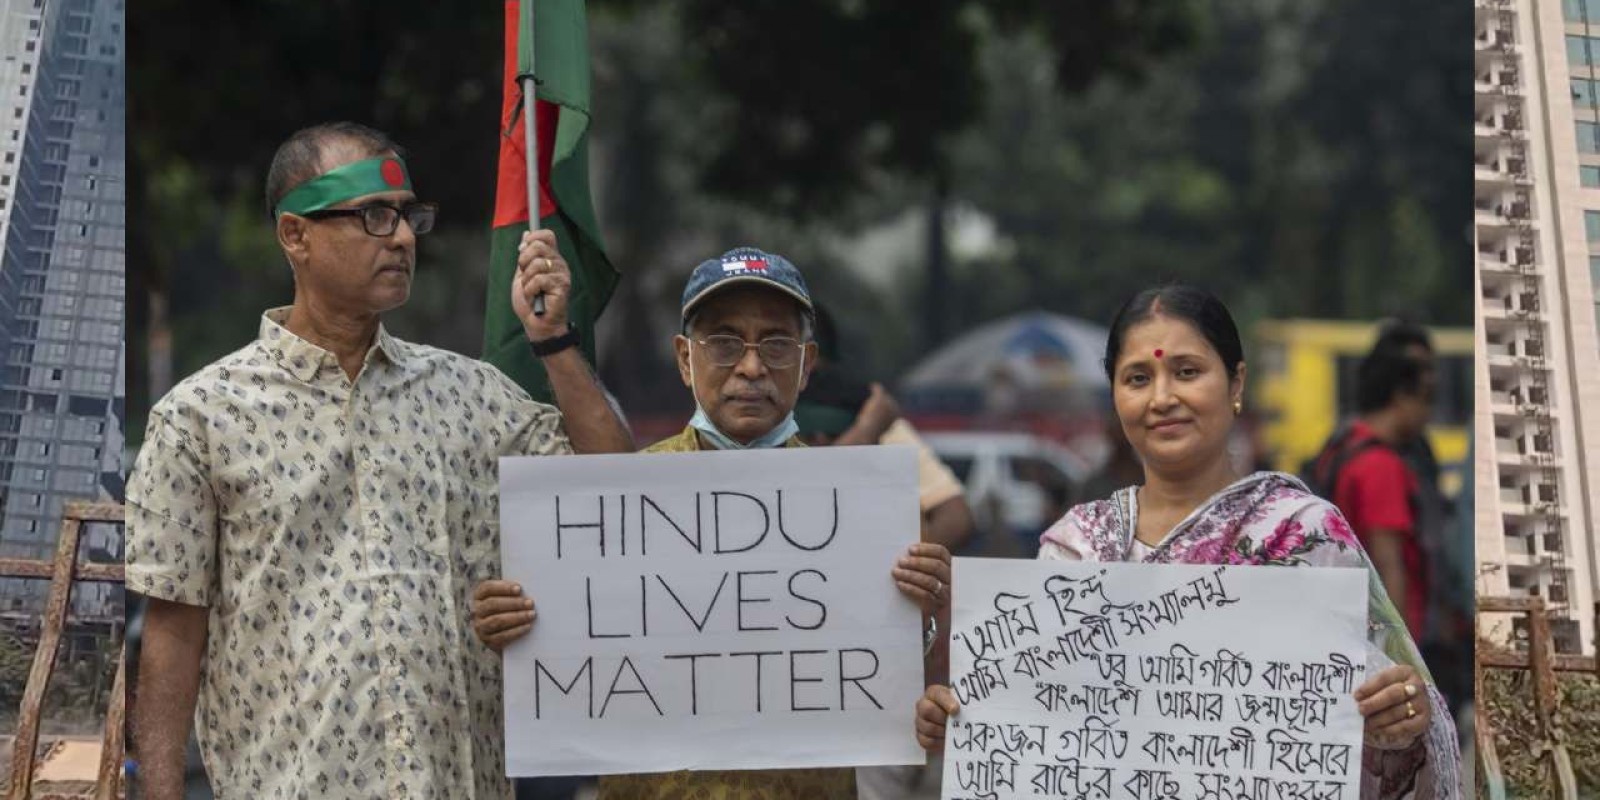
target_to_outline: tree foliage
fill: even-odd
[[[595,0],[589,5],[596,102],[591,172],[609,252],[625,277],[602,326],[603,373],[630,410],[678,393],[666,346],[682,278],[693,263],[736,245],[754,242],[799,259],[881,377],[890,377],[933,345],[926,335],[926,254],[920,245],[901,253],[893,281],[871,278],[847,238],[936,204],[992,221],[999,247],[954,257],[943,294],[961,301],[941,310],[948,331],[1034,306],[1098,319],[1133,289],[1165,276],[1203,281],[1248,318],[1265,315],[1367,316],[1401,310],[1437,323],[1466,321],[1468,167],[1467,7],[1326,0],[914,0],[791,2],[780,0]],[[142,0],[131,9],[131,295],[153,287],[169,298],[178,378],[251,338],[260,308],[289,301],[290,275],[276,252],[259,195],[272,149],[295,128],[327,119],[358,119],[387,130],[408,147],[417,185],[444,207],[440,231],[423,242],[413,301],[391,321],[399,333],[476,354],[498,133],[503,7],[498,3],[328,2],[187,3]],[[131,305],[133,420],[142,420],[144,304]]]

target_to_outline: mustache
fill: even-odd
[[[721,393],[722,399],[726,401],[739,399],[742,395],[759,395],[763,400],[774,401],[776,397],[776,387],[753,386],[753,385],[733,389]]]

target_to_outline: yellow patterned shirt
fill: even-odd
[[[218,798],[314,797],[320,800],[502,800],[512,794],[503,760],[501,668],[498,654],[476,642],[468,627],[469,589],[499,571],[497,457],[571,452],[558,410],[535,402],[492,366],[459,355],[397,340],[381,329],[356,380],[350,380],[333,355],[284,329],[287,308],[265,313],[258,340],[181,381],[150,413],[148,432],[127,487],[127,587],[155,598],[209,608],[209,632],[198,700],[196,732]]]
[[[856,793],[854,770],[850,768],[802,769],[739,771],[681,771],[669,773],[603,776],[600,781],[600,800],[854,800]],[[649,447],[643,452],[693,452],[701,450],[696,430],[690,427],[683,432]],[[785,442],[785,447],[804,447],[797,437]]]

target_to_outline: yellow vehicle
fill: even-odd
[[[1299,474],[1305,461],[1316,455],[1338,422],[1356,414],[1356,378],[1358,366],[1376,338],[1377,322],[1302,320],[1268,320],[1254,328],[1254,345],[1247,363],[1253,406],[1261,422],[1260,441],[1276,469]],[[1440,465],[1460,464],[1466,458],[1470,433],[1473,344],[1471,328],[1430,328],[1437,359],[1438,387],[1429,437]]]

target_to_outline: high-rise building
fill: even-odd
[[[1600,48],[1600,0],[1475,0],[1474,214],[1478,359],[1475,378],[1475,473],[1478,594],[1542,597],[1555,608],[1553,627],[1558,651],[1594,653],[1597,576],[1596,524],[1600,514],[1600,342],[1596,329],[1596,288],[1600,286],[1600,102],[1595,91]],[[1491,623],[1485,633],[1502,639],[1519,634],[1512,624]]]
[[[125,173],[124,0],[0,0],[0,271],[0,557],[50,558],[57,539],[64,502],[120,498],[122,433],[126,177]],[[112,613],[121,596],[109,587],[85,585],[75,591],[79,613]],[[33,605],[44,587],[37,582],[14,580],[0,584],[0,610]],[[122,542],[115,530],[94,528],[82,546],[99,561],[120,559]]]

